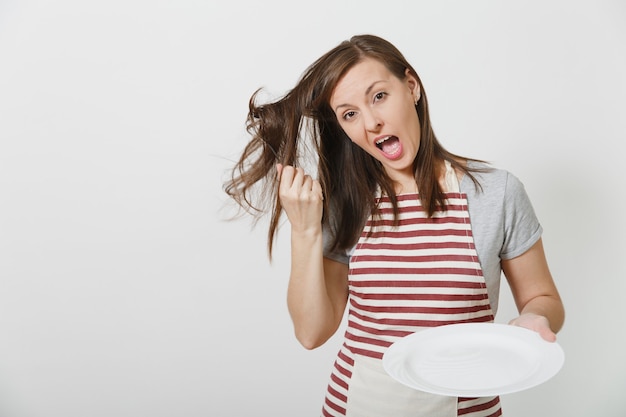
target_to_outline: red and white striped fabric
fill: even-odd
[[[322,416],[387,417],[419,416],[438,417],[495,417],[501,415],[499,397],[469,399],[439,396],[410,389],[395,381],[384,372],[381,359],[386,349],[398,339],[425,328],[449,324],[494,321],[487,290],[475,249],[465,195],[458,192],[446,193],[447,206],[429,219],[424,211],[417,194],[399,195],[400,219],[399,226],[393,226],[392,205],[386,197],[380,199],[381,218],[368,220],[350,261],[348,324],[343,345],[335,363],[322,412]]]

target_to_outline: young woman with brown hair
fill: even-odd
[[[426,94],[418,74],[394,45],[375,35],[360,35],[344,41],[315,61],[304,73],[296,86],[280,99],[259,105],[256,93],[249,102],[248,130],[252,136],[224,189],[240,205],[255,215],[271,214],[268,239],[269,256],[283,210],[291,225],[291,266],[287,300],[297,339],[308,350],[322,345],[338,330],[348,305],[346,335],[332,371],[322,416],[501,416],[499,397],[462,398],[434,395],[405,387],[386,374],[380,361],[386,349],[402,337],[429,327],[449,324],[493,321],[497,308],[501,272],[505,275],[520,313],[511,323],[537,331],[545,340],[554,341],[564,319],[564,309],[547,264],[541,240],[542,229],[521,182],[509,172],[494,168],[482,161],[453,154],[440,145],[431,127]],[[314,149],[313,161],[307,159],[306,149]],[[313,164],[315,173],[302,168]]]

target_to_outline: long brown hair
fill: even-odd
[[[349,70],[365,58],[373,58],[383,63],[390,72],[400,79],[405,79],[407,69],[418,81],[422,94],[416,106],[421,126],[421,138],[419,150],[413,165],[421,202],[430,217],[440,207],[445,207],[445,197],[438,182],[444,160],[449,161],[453,167],[465,173],[478,185],[471,172],[476,170],[467,167],[464,161],[475,160],[450,153],[438,142],[431,125],[426,94],[418,74],[394,45],[379,37],[365,34],[355,36],[341,43],[318,59],[304,72],[296,86],[280,99],[266,104],[257,104],[258,90],[250,97],[247,130],[252,137],[232,171],[230,179],[224,184],[224,191],[243,208],[257,217],[271,211],[268,233],[268,249],[270,257],[282,210],[279,198],[275,167],[276,163],[301,165],[305,147],[313,146],[317,159],[317,174],[325,197],[322,223],[334,231],[332,245],[333,249],[348,249],[356,243],[368,216],[376,213],[376,197],[380,189],[393,203],[396,220],[398,215],[397,200],[393,182],[385,172],[381,163],[352,142],[341,128],[329,104],[331,95],[338,82]]]

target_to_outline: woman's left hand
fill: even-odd
[[[543,316],[537,314],[531,313],[523,313],[518,317],[514,319],[509,322],[510,325],[514,325],[532,330],[538,332],[543,339],[549,342],[552,342],[556,341],[556,334],[551,330],[549,322],[547,318]]]

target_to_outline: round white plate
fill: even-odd
[[[558,342],[546,342],[536,332],[516,326],[493,323],[468,323],[441,326],[428,329],[411,334],[397,341],[388,348],[383,357],[383,367],[390,376],[407,386],[423,391],[442,395],[471,397],[492,396],[520,391],[541,384],[555,375],[564,364],[564,353]]]

